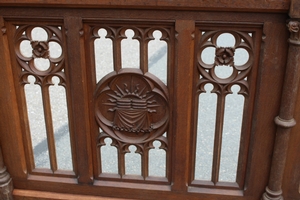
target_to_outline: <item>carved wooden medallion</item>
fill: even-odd
[[[128,143],[143,143],[155,138],[163,134],[167,126],[169,115],[167,87],[158,79],[149,73],[144,74],[138,69],[123,69],[116,73],[109,74],[100,81],[97,88],[95,96],[96,100],[96,119],[101,128],[110,136],[120,141]]]

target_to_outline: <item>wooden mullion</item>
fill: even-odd
[[[121,149],[119,149],[118,154],[118,168],[119,174],[121,178],[125,175],[125,153],[121,151],[123,150]]]
[[[115,36],[117,37],[112,39],[113,43],[113,57],[114,65],[114,69],[116,72],[120,70],[122,68],[121,51],[121,44],[122,38],[120,38],[117,36]]]
[[[48,148],[49,152],[50,166],[54,173],[57,169],[57,162],[56,155],[55,140],[53,126],[51,108],[50,102],[49,87],[47,86],[42,85],[42,93],[44,112],[45,122],[47,138]]]
[[[144,40],[140,40],[140,68],[144,74],[145,73],[148,72],[148,41]]]
[[[142,161],[141,159],[142,165],[141,164],[142,171],[142,175],[145,180],[149,175],[149,149],[145,149],[147,150],[144,150],[142,157],[141,155]]]
[[[212,181],[215,185],[219,180],[219,176],[220,164],[221,157],[222,141],[223,123],[224,123],[225,101],[226,96],[221,93],[221,95],[218,95],[217,106],[217,110],[215,132],[214,144],[212,172]]]

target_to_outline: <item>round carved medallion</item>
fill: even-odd
[[[98,84],[95,95],[95,99],[96,119],[102,130],[112,137],[120,141],[128,143],[143,143],[162,135],[165,131],[168,123],[169,113],[167,87],[158,79],[149,73],[144,74],[138,69],[122,69],[118,73],[114,72],[105,76]]]

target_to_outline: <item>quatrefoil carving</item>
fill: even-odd
[[[251,34],[245,32],[233,31],[224,32],[220,31],[209,31],[205,32],[204,31],[199,44],[197,57],[198,61],[198,69],[203,77],[209,81],[222,84],[226,84],[234,82],[241,80],[247,76],[250,71],[253,64],[253,40]],[[234,41],[232,46],[219,46],[218,43],[219,38],[222,34],[226,34],[232,37]],[[209,48],[215,49],[214,53],[214,61],[211,63],[207,63],[203,57],[203,52]],[[242,51],[247,53],[248,59],[241,64],[236,64],[236,57],[237,51]],[[220,77],[216,72],[216,67],[225,68],[231,68],[231,74],[227,77]],[[210,54],[213,54],[211,51]]]
[[[44,76],[58,72],[62,70],[64,57],[63,50],[62,33],[59,27],[53,26],[39,26],[26,25],[17,27],[15,37],[15,50],[17,57],[18,62],[24,70],[30,73],[35,74],[39,76]],[[42,35],[45,39],[38,40],[34,38],[36,37],[33,33],[33,29],[39,29],[41,33],[36,35]],[[57,49],[61,49],[61,53],[57,54],[51,54],[51,51],[57,51]],[[38,66],[37,60],[43,60],[42,67]],[[54,44],[56,48],[55,50],[50,48],[50,43]]]

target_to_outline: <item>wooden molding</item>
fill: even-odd
[[[183,10],[212,10],[233,11],[237,11],[242,12],[246,11],[275,12],[288,12],[290,3],[290,0],[251,0],[247,1],[241,0],[192,0],[187,1],[183,0],[172,0],[174,1],[164,0],[149,1],[139,0],[104,0],[100,1],[96,0],[88,0],[84,1],[76,0],[72,1],[58,0],[46,0],[42,2],[38,0],[27,0],[29,1],[17,0],[13,1],[9,0],[0,0],[0,6],[12,6],[16,7],[20,6],[25,7],[65,7],[96,8],[130,8],[147,9],[151,8],[156,9]]]
[[[14,200],[48,200],[55,199],[74,200],[83,200],[81,199],[88,200],[123,200],[119,198],[113,198],[94,196],[80,195],[68,194],[49,192],[43,192],[39,191],[27,190],[15,189],[13,192],[13,194]],[[131,199],[126,199],[129,200]]]

